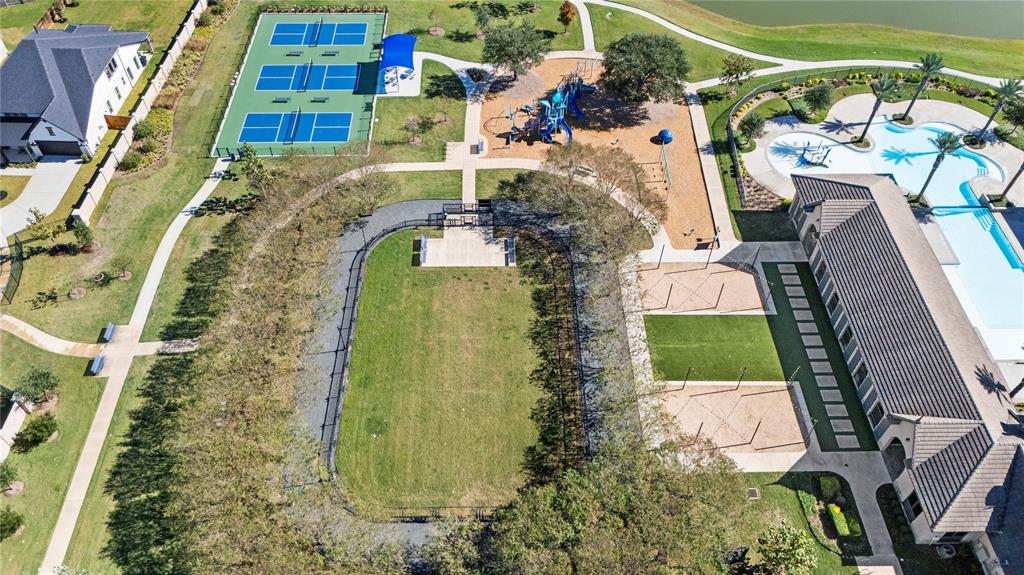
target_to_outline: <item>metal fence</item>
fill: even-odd
[[[4,287],[0,301],[3,305],[7,305],[11,304],[19,286],[22,273],[24,256],[24,247],[18,235],[14,234],[13,241],[3,253],[0,253],[0,266],[9,266],[9,271],[6,283]]]
[[[912,67],[856,67],[827,70],[811,71],[807,73],[783,78],[757,86],[735,103],[729,111],[726,121],[726,128],[729,151],[741,207],[746,207],[746,192],[743,180],[743,170],[739,157],[733,126],[733,120],[739,109],[762,93],[775,90],[785,83],[795,86],[804,85],[808,80],[820,78],[832,81],[848,78],[851,74],[862,73],[877,76],[884,73],[892,73],[914,71]]]

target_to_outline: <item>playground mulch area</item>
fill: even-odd
[[[623,148],[645,167],[650,190],[666,198],[669,207],[664,224],[673,248],[692,249],[709,242],[714,236],[713,221],[688,109],[684,104],[668,103],[651,103],[636,105],[625,103],[598,85],[598,92],[581,96],[578,103],[586,118],[583,122],[568,116],[568,121],[576,141],[597,146],[612,145]],[[483,137],[488,138],[488,158],[512,157],[544,159],[549,144],[541,142],[518,142],[508,146],[505,137],[511,126],[507,111],[549,96],[563,76],[576,71],[580,58],[548,60],[515,81],[498,81],[485,99],[481,116]],[[661,162],[661,148],[651,140],[662,128],[673,131],[674,140],[668,147],[668,170],[673,185],[668,186]],[[600,73],[600,63],[596,62],[585,81],[595,84]],[[564,142],[565,135],[556,135],[554,146]],[[520,114],[519,125],[526,119]]]

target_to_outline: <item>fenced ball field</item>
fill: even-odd
[[[374,101],[378,91],[379,63],[386,18],[385,13],[305,13],[287,14],[265,13],[260,16],[253,34],[212,152],[214,156],[237,154],[244,143],[252,144],[260,155],[275,156],[293,149],[315,154],[364,153],[370,138]]]

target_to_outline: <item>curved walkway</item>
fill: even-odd
[[[104,344],[94,343],[87,343],[68,341],[52,335],[13,316],[3,314],[0,318],[0,329],[34,346],[55,354],[86,358],[92,358],[99,354]]]

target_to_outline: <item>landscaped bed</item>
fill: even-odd
[[[438,507],[492,507],[506,502],[523,482],[523,452],[538,436],[529,414],[541,391],[529,382],[529,374],[538,362],[526,334],[534,314],[531,304],[532,285],[514,268],[423,268],[412,266],[414,242],[422,231],[402,231],[386,239],[375,248],[368,259],[355,334],[348,389],[342,410],[336,465],[349,494],[361,509],[391,515],[427,513]]]

